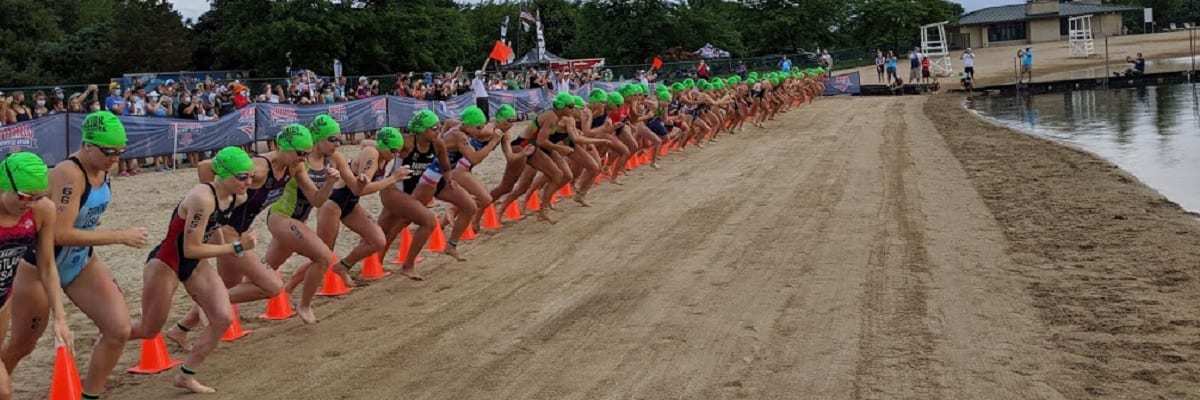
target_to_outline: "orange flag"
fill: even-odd
[[[661,69],[663,62],[659,57],[655,57],[653,60],[652,65],[653,69]]]
[[[506,62],[512,54],[512,49],[500,41],[496,41],[492,51],[491,50],[490,58],[494,59],[501,62]]]

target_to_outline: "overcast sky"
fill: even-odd
[[[199,16],[209,9],[209,0],[174,0],[174,7],[186,18],[197,20]],[[1025,1],[1019,0],[959,0],[955,2],[962,4],[965,10],[969,12],[982,8],[993,6],[1009,4],[1020,4]]]

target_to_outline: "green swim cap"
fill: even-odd
[[[281,151],[309,151],[313,146],[313,140],[309,129],[302,125],[293,123],[287,126],[280,132],[276,136],[275,141]]]
[[[468,127],[479,127],[487,123],[487,118],[482,109],[477,106],[470,106],[463,111],[460,117],[463,126]]]
[[[385,126],[379,130],[376,136],[376,148],[382,151],[390,151],[394,149],[398,149],[403,147],[404,143],[403,135],[395,128],[390,126]]]
[[[680,82],[676,82],[671,86],[671,90],[677,92],[686,89],[685,85],[684,84]]]
[[[576,108],[578,109],[582,109],[586,104],[583,98],[582,97],[577,95],[573,95],[572,97]]]
[[[500,107],[500,108],[495,115],[495,119],[498,120],[508,121],[516,116],[516,111],[511,105],[505,104]]]
[[[589,102],[594,103],[602,103],[606,101],[607,97],[607,93],[604,89],[596,88],[591,91],[588,98]]]
[[[82,142],[101,147],[123,147],[127,145],[127,138],[125,129],[122,123],[117,116],[107,111],[98,111],[87,115],[81,127],[82,138]]]
[[[637,85],[640,94],[648,94],[650,93],[649,89],[649,85],[646,83],[641,83]]]
[[[428,109],[417,112],[412,118],[407,125],[407,127],[410,132],[417,133],[425,132],[439,123],[439,119],[437,115]]]
[[[732,85],[736,85],[741,82],[741,81],[740,77],[736,76],[729,78],[728,82]]]
[[[657,96],[659,101],[669,101],[671,97],[672,96],[668,93],[670,92],[662,91],[658,91]]]
[[[753,77],[752,77],[747,80],[747,84],[749,85],[753,85],[757,83],[757,79]]]
[[[775,85],[779,85],[780,79],[777,77],[772,77],[771,80],[772,84]]]
[[[692,87],[695,83],[693,79],[691,78],[687,78],[682,82],[684,86],[688,87]]]
[[[314,142],[321,141],[333,136],[340,134],[340,124],[327,114],[321,114],[316,117],[309,126],[310,133],[312,134]]]
[[[9,154],[5,160],[0,162],[5,172],[5,177],[0,179],[0,189],[7,191],[18,191],[28,193],[33,193],[45,191],[49,189],[48,168],[44,162],[36,153],[22,151]]]
[[[624,96],[617,92],[612,92],[608,94],[607,103],[608,105],[617,106],[624,104]]]
[[[749,78],[756,78],[759,76],[758,72],[750,72],[748,75]]]
[[[574,100],[569,93],[565,92],[559,92],[552,101],[552,105],[555,110],[560,110],[570,106],[574,106]]]
[[[212,167],[215,174],[222,179],[228,178],[240,173],[250,172],[254,169],[253,161],[247,153],[239,147],[229,146],[220,150],[212,159]]]

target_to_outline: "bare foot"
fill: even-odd
[[[610,182],[613,184],[618,185],[623,185],[623,183],[618,180],[618,175],[614,175],[610,178]]]
[[[307,307],[302,307],[297,305],[293,305],[295,310],[304,323],[309,324],[313,324],[318,322],[312,309],[311,306]]]
[[[703,141],[704,140],[700,140],[695,143],[695,146],[699,148],[704,148]]]
[[[178,326],[171,326],[164,335],[179,346],[185,351],[190,352],[193,347],[187,335],[187,333],[179,329]]]
[[[351,288],[356,287],[356,284],[349,272],[349,270],[340,263],[338,263],[333,266],[333,272],[340,276],[346,286]]]
[[[415,266],[409,265],[405,265],[407,266],[403,266],[399,273],[403,276],[416,281],[422,281],[425,279],[415,270]]]
[[[659,169],[659,165],[656,160],[655,162],[652,162],[651,165],[653,169]]]
[[[174,378],[174,385],[177,387],[186,389],[194,393],[202,394],[207,393],[214,393],[217,391],[210,387],[205,386],[201,384],[193,378],[185,375],[181,373],[177,373]]]
[[[444,253],[454,258],[458,261],[462,262],[467,260],[466,258],[459,255],[456,248],[453,246],[446,246]]]
[[[537,219],[540,221],[545,221],[550,223],[551,224],[556,224],[556,221],[551,218],[546,211],[547,210],[542,209],[544,210],[539,210],[537,213]]]
[[[573,196],[573,200],[580,204],[583,207],[592,207],[592,205],[585,199],[583,194],[581,193],[576,193],[574,197]]]
[[[551,202],[547,202],[547,205],[544,207],[551,210],[558,211],[559,209],[554,205],[554,201],[549,201]]]

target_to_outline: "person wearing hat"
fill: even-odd
[[[573,185],[577,181],[586,181],[591,182],[599,172],[600,157],[594,158],[589,150],[595,145],[608,143],[604,140],[591,138],[584,129],[590,132],[590,127],[585,128],[584,121],[590,126],[590,118],[585,101],[579,96],[572,95],[571,98],[574,103],[573,111],[560,120],[568,136],[563,141],[567,146],[571,146],[574,151],[563,157],[558,166],[567,176],[567,181],[563,185]],[[531,190],[535,192],[551,182],[545,175],[539,175],[533,180]],[[582,206],[587,207],[591,205],[580,192],[586,192],[586,188],[576,188],[576,194],[573,199]],[[557,190],[563,186],[550,186],[550,189]],[[550,204],[552,210],[557,209]]]
[[[477,106],[483,111],[485,115],[489,114],[489,94],[487,90],[486,79],[483,70],[476,70],[471,83],[472,92]]]
[[[292,294],[297,286],[304,284],[300,302],[295,310],[304,323],[317,323],[311,305],[326,270],[333,263],[334,253],[306,222],[314,208],[325,203],[330,196],[337,181],[353,175],[343,174],[343,168],[336,167],[329,154],[336,153],[341,143],[340,128],[330,116],[323,114],[318,116],[307,126],[313,145],[298,168],[291,171],[292,178],[285,186],[278,200],[270,206],[267,221],[267,225],[273,239],[269,245],[263,259],[267,266],[276,270],[295,253],[309,260],[295,271],[285,286],[285,291]],[[294,126],[295,135],[303,136],[302,131]]]
[[[552,108],[539,113],[526,132],[513,142],[513,146],[522,147],[532,145],[537,151],[532,151],[526,164],[534,169],[525,169],[518,180],[514,190],[508,194],[502,204],[501,210],[507,209],[508,205],[527,192],[529,196],[539,195],[533,189],[532,183],[537,173],[543,173],[550,184],[541,193],[541,204],[546,205],[537,211],[537,220],[555,223],[548,213],[552,195],[562,185],[572,180],[569,168],[565,168],[565,162],[561,159],[575,150],[571,147],[561,143],[570,136],[560,120],[572,114],[575,104],[574,99],[567,92],[559,92],[551,102]]]
[[[37,296],[24,297],[42,297],[42,312],[32,324],[41,326],[41,330],[45,329],[41,319],[49,315],[54,334],[55,343],[73,346],[73,338],[59,293],[57,269],[55,265],[54,251],[56,224],[55,203],[49,199],[50,187],[47,165],[34,153],[21,151],[9,154],[0,164],[0,217],[0,311],[8,311],[18,306],[26,309],[37,308],[27,304],[18,305],[10,296],[16,291],[18,269],[23,269],[29,277],[20,280],[24,292],[37,292]],[[0,392],[11,394],[13,390],[10,376],[12,367],[0,371]],[[0,326],[10,326],[12,312],[0,312]],[[25,320],[18,325],[13,325],[13,330],[25,330],[29,320]],[[22,260],[30,252],[37,252],[32,263]],[[7,332],[0,330],[0,342]]]
[[[430,237],[438,221],[434,213],[427,208],[426,203],[418,200],[415,196],[424,172],[435,160],[444,157],[446,152],[445,145],[438,137],[437,130],[440,121],[436,114],[428,110],[421,110],[412,117],[405,128],[410,134],[404,136],[403,146],[392,164],[392,174],[402,178],[399,182],[384,189],[380,194],[383,207],[377,222],[385,233],[385,249],[390,248],[392,243],[411,222],[419,226],[412,234],[412,240],[405,259],[402,263],[400,274],[414,280],[424,280],[415,269],[416,259]],[[440,195],[448,185],[444,179],[434,189],[432,197]],[[406,175],[403,170],[410,171]]]
[[[305,161],[314,146],[312,137],[307,127],[297,124],[290,124],[278,133],[274,140],[276,150],[251,157],[254,164],[253,177],[246,191],[246,201],[233,209],[227,222],[220,227],[220,235],[213,235],[208,243],[217,245],[226,243],[227,238],[236,238],[250,230],[257,216],[267,210],[290,190],[302,193],[309,198],[327,198],[331,189],[322,191],[309,178]],[[283,290],[283,283],[277,274],[265,265],[256,249],[245,250],[243,257],[227,254],[216,257],[216,269],[229,289],[230,302],[236,304],[270,298]],[[187,334],[200,323],[199,309],[194,307],[177,324],[168,329],[165,335],[186,351],[192,347]],[[212,159],[199,162],[197,171],[200,183],[211,183],[217,181]],[[275,236],[272,242],[291,238],[287,235]]]
[[[963,72],[969,76],[973,81],[974,77],[974,70],[975,56],[971,48],[966,48],[960,58],[963,64],[964,70]]]
[[[105,111],[88,114],[81,127],[81,148],[50,171],[49,193],[58,207],[55,217],[53,249],[39,247],[27,253],[16,277],[16,290],[12,293],[13,310],[12,336],[0,355],[10,374],[22,359],[33,351],[47,326],[42,321],[57,301],[57,295],[40,287],[57,284],[85,315],[97,325],[100,335],[93,347],[82,389],[85,394],[98,395],[103,391],[109,375],[119,359],[129,334],[130,318],[124,296],[117,286],[109,269],[95,253],[93,247],[119,244],[134,248],[144,248],[147,243],[147,230],[140,227],[98,231],[101,216],[110,206],[111,192],[109,171],[116,165],[127,144],[125,129],[117,116]],[[44,268],[43,255],[54,257],[55,268]],[[11,177],[20,178],[23,173],[14,173]]]
[[[356,285],[349,274],[354,265],[371,255],[385,250],[385,235],[381,228],[363,206],[359,204],[361,198],[380,191],[408,177],[410,170],[402,167],[389,174],[386,167],[403,150],[404,138],[394,127],[384,127],[374,140],[364,140],[356,157],[348,165],[340,153],[333,153],[334,164],[343,176],[353,176],[337,183],[327,201],[322,204],[318,211],[318,234],[329,248],[334,249],[340,228],[339,222],[360,236],[359,244],[333,266],[334,272],[341,276],[348,286],[352,287]]]
[[[207,259],[225,255],[244,256],[245,251],[256,248],[256,237],[253,230],[249,230],[234,238],[223,238],[230,243],[220,244],[207,243],[212,235],[219,232],[218,227],[228,221],[234,208],[246,200],[245,194],[253,178],[254,164],[249,155],[242,149],[230,146],[222,149],[212,159],[211,168],[218,179],[214,182],[197,184],[190,189],[172,213],[167,233],[162,241],[150,254],[144,268],[141,317],[131,328],[131,339],[151,339],[159,334],[168,317],[176,290],[181,283],[207,317],[209,325],[199,336],[174,378],[174,385],[198,393],[212,393],[216,390],[200,383],[194,377],[204,361],[216,347],[232,320],[232,307],[227,290],[215,268]]]
[[[505,197],[512,193],[518,181],[522,180],[530,160],[535,157],[536,148],[533,144],[536,131],[532,126],[536,124],[536,120],[531,126],[523,131],[511,136],[516,136],[506,144],[502,144],[506,158],[505,172],[499,184],[488,193],[493,201],[501,205],[500,210],[504,210],[517,196],[521,195],[523,191],[511,196]],[[504,105],[496,114],[496,125],[506,131],[511,128],[513,120],[517,117],[515,110],[509,105]]]
[[[472,172],[473,167],[485,160],[495,148],[503,144],[511,154],[511,145],[505,131],[498,129],[494,123],[489,123],[482,110],[474,105],[465,109],[456,123],[446,125],[454,127],[447,128],[441,136],[447,147],[448,161],[455,164],[454,168],[443,173],[454,175],[454,181],[475,199],[473,210],[453,209],[457,214],[455,218],[455,229],[462,217],[473,223],[476,232],[481,228],[478,224],[482,216],[481,211],[494,201],[488,189]],[[442,169],[439,161],[435,159],[430,169]],[[456,247],[457,243],[452,234],[451,247]]]

